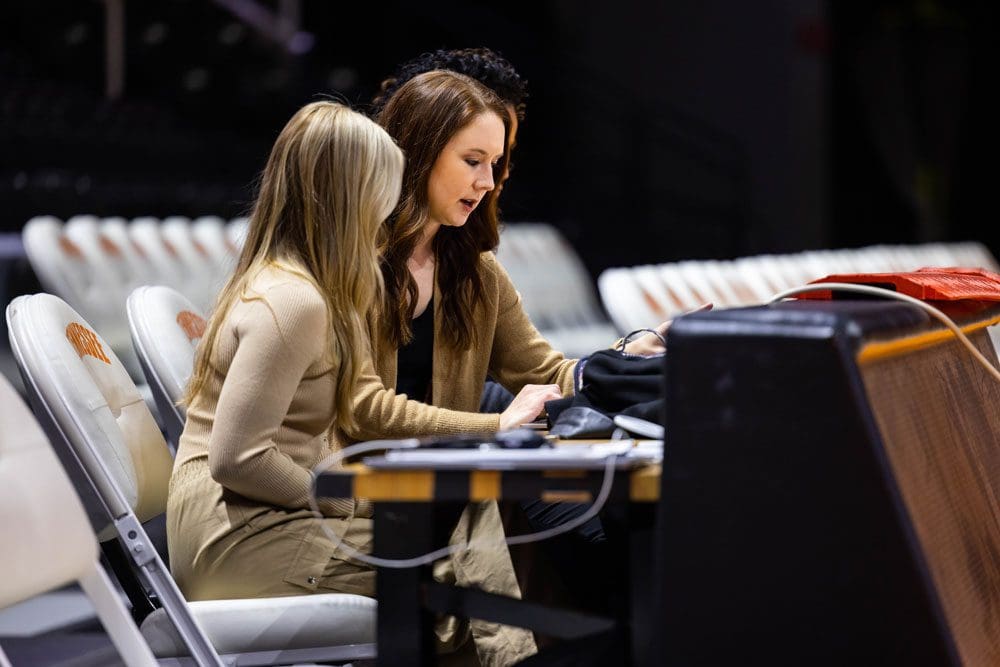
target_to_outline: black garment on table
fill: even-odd
[[[430,403],[430,394],[433,365],[434,330],[434,306],[432,298],[424,311],[411,322],[413,337],[408,344],[400,347],[398,351],[396,392],[400,394],[404,393],[411,399]]]
[[[578,364],[573,377],[577,391],[574,396],[546,402],[551,434],[564,438],[609,438],[615,429],[613,418],[619,414],[637,417],[662,425],[665,402],[663,394],[664,380],[664,353],[648,356],[634,355],[615,350],[600,350]]]

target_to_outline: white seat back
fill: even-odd
[[[249,218],[245,217],[237,217],[230,220],[226,227],[226,234],[238,254],[242,249],[244,242],[246,238],[249,226]]]
[[[193,235],[192,224],[188,218],[176,216],[163,219],[161,226],[161,232],[164,242],[172,248],[176,254],[176,258],[183,270],[183,285],[180,291],[203,310],[208,308],[214,300],[218,287],[214,264],[208,252]]]
[[[496,257],[509,274],[522,299],[525,311],[542,334],[555,347],[569,356],[582,356],[612,343],[617,331],[600,307],[591,277],[569,242],[554,226],[543,223],[515,223],[504,226]]]
[[[140,217],[132,220],[128,226],[129,235],[135,245],[144,257],[150,269],[150,274],[147,278],[146,284],[164,284],[179,290],[184,290],[185,280],[183,267],[179,260],[177,252],[170,243],[163,239],[160,223],[155,217]]]
[[[63,223],[53,216],[39,216],[28,221],[22,231],[24,249],[32,267],[42,286],[47,290],[62,297],[80,311],[86,312],[99,294],[100,290],[93,277],[89,272],[87,263],[80,249],[63,235]]]
[[[100,220],[100,229],[105,238],[115,244],[127,263],[131,277],[129,281],[130,285],[135,286],[149,282],[154,279],[153,269],[141,250],[129,236],[128,223],[123,217],[110,217]]]
[[[59,588],[79,579],[92,568],[98,557],[97,543],[71,484],[34,417],[5,378],[0,374],[0,516],[5,538],[0,541],[0,569],[4,574],[4,585],[0,587],[0,607],[5,607],[48,590]]]
[[[0,589],[0,609],[77,581],[90,598],[113,643],[128,665],[156,665],[153,656],[106,575],[98,566],[98,546],[80,502],[68,478],[34,417],[5,378],[0,375],[0,520],[5,536],[0,542],[0,570],[5,574]],[[0,649],[0,665],[5,663],[4,653]]]
[[[196,347],[205,330],[205,319],[197,307],[177,291],[165,286],[140,286],[130,295],[127,302],[127,313],[132,340],[172,442],[176,445],[185,421],[185,410],[178,405],[193,369]]]
[[[227,236],[224,220],[216,216],[204,216],[193,220],[192,225],[192,234],[194,238],[209,255],[214,274],[215,294],[222,288],[234,270],[239,256],[239,249]]]
[[[64,226],[64,236],[79,249],[86,263],[88,273],[93,277],[95,288],[92,299],[86,310],[87,318],[109,343],[134,379],[140,380],[142,375],[129,338],[125,314],[125,299],[134,286],[135,279],[129,261],[120,245],[103,233],[99,220],[95,216],[81,215],[69,219]]]
[[[53,423],[80,462],[113,517],[123,516],[131,510],[143,521],[165,511],[167,484],[172,466],[172,459],[163,437],[136,386],[113,351],[83,318],[60,298],[47,294],[17,297],[7,308],[7,322],[12,348],[29,392],[36,392]],[[108,527],[99,527],[103,536]]]
[[[598,278],[599,291],[603,302],[619,332],[628,333],[635,329],[650,326],[649,322],[659,323],[657,316],[653,311],[634,275],[630,269],[606,269]]]

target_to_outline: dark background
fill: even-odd
[[[105,3],[97,0],[23,2],[7,3],[0,14],[0,231],[18,231],[31,215],[238,215],[248,210],[253,182],[278,131],[299,105],[328,94],[362,106],[397,63],[430,49],[486,45],[503,53],[529,82],[530,96],[514,159],[516,169],[501,198],[505,221],[551,221],[567,235],[594,274],[610,266],[874,244],[977,239],[1000,251],[1000,224],[993,213],[992,161],[996,143],[996,12],[982,3],[693,0],[616,3],[562,0],[484,5],[469,3],[377,3],[167,0],[125,2],[124,95],[113,101],[105,95]],[[275,14],[298,6],[300,37],[280,44],[240,19],[238,12],[263,9]]]

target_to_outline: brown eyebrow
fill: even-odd
[[[489,153],[483,149],[477,148],[472,148],[467,151],[468,152],[474,153],[484,157],[489,157]],[[503,152],[497,155],[497,160],[503,156]]]

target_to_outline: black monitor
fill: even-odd
[[[679,319],[668,333],[666,436],[657,539],[659,565],[657,658],[663,665],[899,665],[1000,664],[1000,385],[948,332],[915,307],[893,302],[789,302],[774,306],[700,313]],[[986,326],[998,319],[996,309],[967,317],[973,342],[995,364],[997,357]]]

